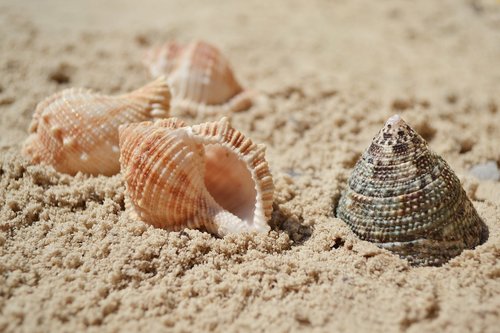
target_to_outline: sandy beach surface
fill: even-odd
[[[180,1],[120,1],[0,0],[0,332],[194,332],[199,331],[238,332],[499,332],[500,316],[500,181],[476,179],[469,171],[474,165],[491,161],[500,163],[500,2],[495,0],[401,1]],[[229,59],[241,83],[262,93],[254,108],[230,115],[232,124],[256,142],[267,144],[267,155],[276,188],[270,234],[264,235],[249,234],[220,238],[195,230],[168,232],[128,218],[124,206],[124,183],[120,175],[110,177],[60,174],[49,166],[32,165],[19,154],[36,104],[46,96],[69,87],[84,87],[111,94],[125,93],[152,80],[140,60],[149,46],[173,39],[184,41],[203,39],[218,46]],[[473,250],[467,250],[441,267],[413,267],[393,254],[357,238],[333,213],[354,164],[389,116],[398,113],[429,142],[429,146],[450,164],[489,230],[488,240]],[[217,119],[222,115],[190,117],[172,112],[190,124]]]

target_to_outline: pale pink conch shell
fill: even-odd
[[[170,93],[164,77],[159,79],[130,93],[119,96],[108,96],[96,93],[86,89],[66,89],[47,98],[37,105],[29,130],[31,134],[26,141],[23,148],[23,153],[29,157],[33,163],[38,163],[52,165],[57,171],[74,175],[78,172],[96,175],[98,174],[111,175],[118,173],[120,168],[119,159],[119,145],[118,126],[128,123],[166,118],[169,114]]]
[[[251,106],[254,95],[252,91],[242,88],[235,77],[228,61],[217,48],[203,41],[197,41],[184,45],[175,42],[169,42],[149,50],[144,58],[144,62],[153,77],[165,75],[172,90],[172,109],[179,109],[194,113],[214,113],[246,110]]]
[[[124,125],[120,127],[121,171],[126,181],[126,206],[131,218],[141,220],[154,226],[174,231],[190,228],[203,229],[220,236],[235,233],[255,231],[264,233],[271,230],[267,222],[271,217],[274,187],[268,164],[265,159],[265,146],[255,144],[230,125],[225,117],[219,121],[190,126],[175,118],[164,120]]]

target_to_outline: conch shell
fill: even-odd
[[[228,61],[217,48],[205,42],[197,41],[186,45],[181,45],[176,42],[169,42],[161,46],[150,49],[147,53],[144,62],[153,77],[165,75],[172,90],[172,108],[183,110],[192,113],[214,113],[234,111],[241,111],[249,108],[252,104],[252,92],[242,88],[235,77]]]
[[[164,229],[176,231],[186,228],[204,229],[219,236],[249,231],[266,232],[271,230],[267,223],[271,216],[274,187],[268,165],[265,159],[265,146],[255,144],[241,133],[230,126],[225,117],[219,121],[190,126],[175,118],[153,122],[145,122],[120,126],[121,169],[126,181],[127,209],[131,217]]]
[[[133,92],[119,96],[109,96],[98,94],[86,89],[66,89],[47,98],[37,105],[29,130],[30,134],[23,148],[23,153],[31,158],[32,162],[52,165],[57,171],[70,174],[81,172],[95,175],[99,174],[112,175],[119,172],[119,146],[118,127],[123,124],[164,118],[168,117],[170,94],[169,89],[164,78],[160,78],[155,81]]]
[[[471,249],[480,244],[486,230],[484,225],[462,187],[458,178],[443,159],[429,149],[424,139],[409,126],[396,114],[389,119],[357,163],[349,179],[347,188],[341,197],[337,210],[337,216],[346,222],[361,239],[373,242],[380,247],[393,251],[414,265],[440,265],[459,254],[465,249]]]

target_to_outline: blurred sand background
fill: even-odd
[[[500,182],[479,180],[468,172],[474,164],[500,160],[500,3],[494,0],[404,1],[154,1],[71,1],[1,0],[0,5],[0,332],[224,331],[241,332],[349,331],[384,332],[498,332],[500,321]],[[277,187],[270,235],[240,235],[219,239],[200,231],[168,232],[128,219],[124,211],[122,178],[60,175],[49,167],[31,165],[19,155],[35,105],[46,96],[68,87],[88,87],[104,93],[122,93],[143,85],[151,79],[140,61],[147,47],[172,39],[187,41],[201,38],[218,46],[230,60],[240,82],[263,93],[260,102],[250,110],[232,115],[232,124],[255,141],[268,145],[267,156]],[[490,232],[487,242],[438,268],[412,268],[405,261],[355,237],[343,222],[332,215],[351,168],[386,119],[397,112],[427,139],[431,148],[443,156],[456,172]],[[189,124],[213,118],[200,116],[196,119],[184,118]]]

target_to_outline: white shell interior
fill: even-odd
[[[254,219],[254,212],[256,208],[256,203],[257,193],[254,181],[246,163],[239,159],[238,155],[233,152],[229,149],[220,145],[209,145],[205,147],[205,184],[208,191],[219,205],[226,210],[248,223],[252,223]]]

